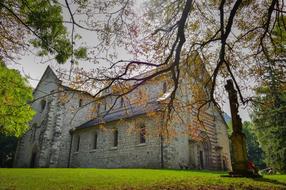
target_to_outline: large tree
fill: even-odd
[[[138,2],[130,0],[117,0],[107,1],[103,0],[51,1],[12,1],[6,0],[1,2],[3,13],[9,16],[7,20],[13,20],[33,33],[36,38],[33,42],[34,46],[43,48],[40,54],[57,53],[56,57],[59,62],[64,62],[75,54],[72,50],[76,37],[75,32],[85,30],[93,33],[98,43],[91,45],[89,60],[99,64],[101,69],[90,72],[78,72],[82,79],[75,82],[81,86],[80,82],[104,86],[102,91],[108,88],[113,84],[129,81],[136,83],[132,88],[136,88],[147,81],[165,73],[169,73],[174,87],[171,97],[169,106],[171,110],[180,78],[180,65],[194,58],[194,54],[201,57],[210,74],[210,78],[204,82],[210,87],[209,96],[203,100],[199,97],[193,99],[203,105],[217,100],[215,94],[219,82],[228,77],[232,78],[238,91],[241,102],[245,103],[250,99],[244,98],[241,90],[244,86],[243,80],[261,76],[266,62],[285,62],[285,53],[277,57],[277,51],[285,51],[274,47],[276,43],[273,31],[278,22],[285,13],[284,0],[259,0],[245,1],[239,0],[227,1],[165,0],[144,0],[144,8],[139,11]],[[123,48],[135,55],[135,59],[125,60],[117,60],[115,49]],[[154,68],[158,70],[139,78],[129,74],[135,70],[141,70]],[[71,32],[71,40],[67,39],[65,28],[57,23],[70,24]],[[66,21],[61,17],[61,9],[65,13]],[[281,22],[280,28],[285,28],[285,22]],[[39,16],[39,20],[33,17],[36,12]],[[86,54],[82,48],[79,55]],[[56,33],[59,38],[53,38]],[[101,62],[105,62],[104,67]]]
[[[271,60],[265,64],[261,78],[256,88],[256,97],[254,98],[253,113],[254,129],[261,147],[265,154],[265,160],[266,164],[280,171],[286,172],[286,146],[285,142],[286,130],[286,87],[285,62],[282,60],[277,61]],[[286,16],[282,17],[279,17],[277,22],[273,29],[273,36],[272,38],[274,46],[269,51],[274,54],[278,60],[285,55],[286,45],[286,30],[285,26],[286,20]]]
[[[210,88],[209,95],[203,97],[198,94],[193,93],[193,104],[197,104],[199,108],[210,102],[216,102],[219,96],[215,96],[219,85],[226,78],[232,78],[242,103],[246,103],[251,99],[244,98],[242,89],[248,86],[243,82],[248,79],[258,78],[265,74],[266,63],[274,64],[278,62],[285,63],[285,54],[283,48],[274,48],[276,44],[273,31],[278,21],[285,13],[285,5],[284,0],[258,0],[244,1],[240,0],[226,1],[168,0],[144,0],[144,8],[139,9],[137,1],[131,0],[81,0],[71,1],[67,0],[61,1],[8,1],[1,1],[2,8],[9,17],[21,24],[19,25],[32,33],[36,39],[33,44],[37,47],[45,48],[42,54],[57,52],[61,53],[61,44],[65,44],[62,50],[73,49],[74,41],[77,37],[76,32],[82,30],[93,32],[98,44],[92,44],[89,50],[89,60],[94,62],[97,69],[88,72],[78,69],[76,75],[76,81],[71,81],[72,87],[83,88],[83,84],[90,84],[89,89],[101,87],[96,95],[116,84],[123,87],[118,92],[114,103],[121,97],[158,76],[169,73],[173,89],[169,103],[167,108],[169,112],[174,109],[173,105],[181,76],[181,65],[187,62],[195,64],[194,57],[199,56],[210,74],[203,82]],[[52,26],[56,23],[71,24],[71,44],[67,43],[66,31],[60,26],[60,39],[53,41],[48,34],[59,34],[47,28],[47,25]],[[136,57],[128,60],[117,60],[117,48],[124,48]],[[50,15],[41,22],[34,22],[32,17],[26,17],[30,14],[37,13],[39,9],[39,14]],[[74,56],[74,50],[70,53],[58,57],[58,61],[62,62]],[[143,71],[141,69],[155,69],[141,77],[131,73]],[[24,6],[27,2],[39,8],[31,11],[28,5],[22,12],[18,7]],[[64,10],[66,21],[60,15],[60,10]],[[39,23],[45,25],[44,30],[38,30]],[[285,28],[285,22],[281,22],[279,28]],[[129,80],[133,85],[123,85]],[[281,68],[285,68],[285,64],[281,64]],[[56,17],[51,12],[57,12]],[[82,55],[86,51],[80,51]],[[282,52],[277,56],[278,51]]]
[[[253,115],[254,129],[261,147],[265,154],[265,160],[266,164],[270,166],[279,171],[286,172],[286,146],[285,142],[286,130],[286,97],[285,74],[281,70],[279,65],[269,65],[268,69],[268,73],[261,84],[256,90],[256,96],[254,100],[253,109]]]
[[[95,84],[101,83],[103,87],[98,94],[115,84],[122,84],[128,81],[135,83],[128,92],[164,73],[170,73],[171,82],[174,87],[169,104],[169,109],[173,109],[173,105],[181,75],[181,65],[192,60],[195,54],[200,57],[210,74],[209,78],[204,81],[210,89],[209,96],[203,99],[198,95],[194,99],[194,103],[200,103],[199,107],[210,102],[215,102],[221,96],[216,96],[218,86],[226,78],[232,78],[239,93],[241,103],[247,103],[250,99],[243,96],[244,89],[248,87],[249,81],[259,77],[264,74],[265,63],[285,62],[285,50],[276,48],[274,29],[278,21],[285,13],[285,4],[283,0],[264,1],[259,0],[245,1],[238,0],[228,1],[223,0],[219,1],[173,0],[149,0],[144,2],[144,8],[138,11],[138,3],[132,0],[112,1],[95,0],[97,1],[82,0],[71,2],[64,0],[74,29],[85,29],[91,32],[94,31],[99,43],[94,45],[89,56],[90,60],[100,65],[101,69],[93,70],[89,73],[79,70],[76,74],[81,75],[73,86],[82,86],[81,82]],[[128,60],[117,60],[115,48],[124,48],[136,56]],[[143,77],[136,77],[130,73],[146,69],[152,69],[156,68],[155,72],[151,72]],[[281,22],[280,27],[285,29],[285,22]],[[117,96],[125,95],[125,91]],[[105,61],[105,66],[99,64]],[[277,56],[278,51],[283,52]],[[285,64],[281,66],[285,68]]]
[[[64,23],[69,22],[63,20],[61,3],[57,1],[47,0],[0,0],[0,58],[6,62],[7,61],[15,60],[17,53],[24,51],[31,51],[30,45],[37,48],[38,50],[37,54],[41,56],[52,55],[59,64],[65,63],[69,58],[85,58],[85,49],[81,47],[75,48],[75,39],[70,40],[70,36]]]

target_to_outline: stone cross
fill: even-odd
[[[241,119],[238,113],[238,110],[239,106],[237,98],[237,92],[234,88],[232,80],[227,80],[227,85],[225,85],[226,90],[228,91],[229,97],[230,108],[231,112],[232,124],[233,132],[235,133],[242,132],[242,124]]]
[[[232,80],[227,80],[227,84],[225,86],[229,96],[229,100],[231,112],[232,122],[232,127],[233,131],[231,137],[230,136],[231,142],[232,167],[233,171],[232,170],[231,174],[237,176],[249,176],[248,163],[247,153],[246,146],[245,136],[242,131],[242,124],[241,119],[238,113],[239,104],[238,103],[237,96],[237,92],[234,88]]]

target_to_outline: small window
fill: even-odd
[[[118,131],[119,130],[115,129],[113,135],[114,135],[113,138],[113,146],[116,147],[118,146]]]
[[[93,149],[97,149],[97,143],[98,135],[96,131],[93,138]]]
[[[104,100],[104,111],[108,110],[107,109],[107,102],[108,101]]]
[[[163,84],[163,93],[166,93],[167,91],[167,85],[165,81]]]
[[[76,152],[78,152],[80,147],[80,136],[77,137],[76,148]]]
[[[32,128],[33,132],[33,142],[35,140],[36,136],[37,124],[35,122],[32,127],[33,129]]]
[[[37,128],[37,123],[33,123],[32,126],[32,128]]]
[[[83,100],[81,99],[79,99],[79,107],[82,107],[82,104]]]
[[[120,107],[121,109],[124,105],[124,99],[122,97],[120,100]]]
[[[97,113],[100,113],[100,109],[101,105],[99,102],[97,105]]]
[[[35,141],[36,135],[37,125],[38,124],[34,123],[31,128],[31,136],[33,143]]]
[[[46,105],[46,101],[45,100],[41,100],[40,105],[41,103],[41,111],[43,111],[45,109]]]
[[[139,140],[140,144],[142,144],[146,143],[146,129],[145,125],[141,125],[140,128],[140,142]]]

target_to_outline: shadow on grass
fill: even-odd
[[[282,182],[279,181],[274,179],[270,179],[262,177],[263,178],[255,178],[252,180],[258,181],[265,182],[278,185],[284,186],[286,189],[286,183]]]
[[[198,169],[171,169],[162,168],[158,169],[152,169],[150,170],[166,171],[173,171],[184,172],[199,173],[217,174],[224,175],[224,174],[227,175],[227,171],[218,171],[214,170]]]
[[[254,178],[248,177],[232,176],[228,175],[221,175],[221,177],[234,178],[249,178],[255,181],[264,182],[273,184],[277,185],[284,186],[286,190],[286,183],[278,181],[278,180],[266,178],[262,176],[263,177],[258,177]]]

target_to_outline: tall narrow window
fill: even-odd
[[[124,104],[124,100],[121,96],[120,103],[120,108],[122,108]]]
[[[35,122],[32,126],[32,141],[34,141],[36,137],[37,124]]]
[[[118,146],[118,130],[116,129],[115,128],[114,132],[113,136],[114,134],[113,141],[113,146],[116,147]]]
[[[41,112],[45,109],[46,103],[46,101],[45,100],[41,100],[40,105],[41,103]]]
[[[199,151],[200,165],[201,169],[204,169],[204,162],[203,151]]]
[[[98,136],[97,132],[95,132],[93,142],[93,149],[97,149],[97,142]]]
[[[99,102],[97,105],[97,113],[100,113],[100,109],[101,105]]]
[[[105,98],[104,103],[104,111],[108,110],[107,109],[107,100]]]
[[[142,144],[146,143],[146,129],[145,125],[141,125],[140,128],[140,144]]]
[[[79,100],[79,107],[82,107],[82,101],[84,100],[80,99]]]
[[[78,136],[77,141],[76,148],[76,152],[78,152],[80,147],[80,136]]]
[[[166,93],[167,89],[167,83],[165,81],[163,84],[163,93]]]

